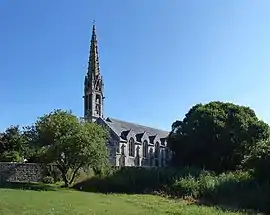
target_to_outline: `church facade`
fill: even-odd
[[[86,120],[95,122],[106,127],[109,131],[110,136],[107,145],[109,152],[109,158],[112,165],[117,166],[140,166],[159,167],[166,166],[170,159],[171,153],[167,146],[167,137],[170,132],[145,126],[112,118],[110,117],[105,118],[103,113],[104,109],[104,86],[103,79],[100,72],[98,48],[95,25],[93,25],[92,35],[90,47],[90,52],[88,66],[88,70],[84,82],[84,119]]]

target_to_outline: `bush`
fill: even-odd
[[[61,173],[56,166],[52,164],[49,164],[44,167],[45,170],[44,175],[53,178],[54,183],[55,182],[57,182],[61,181],[62,177],[61,178]]]
[[[130,193],[146,193],[163,190],[170,185],[176,180],[185,176],[191,174],[196,177],[198,177],[201,171],[196,169],[188,168],[181,170],[169,168],[142,168],[136,167],[132,168],[128,167],[124,167],[120,169],[116,168],[111,170],[111,171],[107,176],[97,177],[91,178],[91,179],[78,184],[77,186],[89,190],[93,190],[101,192],[107,192]]]
[[[226,204],[234,207],[251,209],[267,211],[270,204],[270,182],[261,184],[248,172],[243,172],[239,171],[219,174],[219,175],[210,172],[188,168],[179,169],[165,168],[138,168],[126,167],[119,169],[115,169],[108,175],[104,177],[94,177],[79,183],[74,186],[75,189],[94,192],[111,193],[153,193],[156,191],[161,192],[174,197],[190,197],[201,200],[205,200],[217,204]]]
[[[181,196],[187,196],[196,198],[199,197],[199,190],[200,190],[199,186],[199,182],[193,176],[189,175],[187,176],[175,181],[171,186],[170,193],[171,195],[183,197]]]
[[[24,160],[22,156],[21,156],[19,152],[15,151],[6,151],[0,155],[0,161],[5,162],[23,162]]]
[[[42,180],[43,183],[48,184],[54,184],[54,178],[50,176],[45,176]]]
[[[270,180],[270,171],[269,173],[270,165],[270,140],[265,140],[267,141],[260,141],[257,145],[257,146],[252,148],[249,156],[246,156],[245,160],[242,162],[242,166],[247,169],[252,169],[253,171],[254,176],[260,180],[261,182],[268,181]]]

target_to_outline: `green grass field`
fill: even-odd
[[[171,200],[157,196],[147,195],[138,195],[112,194],[108,195],[82,192],[70,190],[44,191],[23,190],[7,189],[0,189],[0,215],[63,215],[81,215],[85,214],[108,215],[142,215],[140,214],[149,215],[191,215],[196,214],[200,215],[223,214],[244,214],[240,213],[226,212],[213,207],[200,206],[182,201],[178,200]]]

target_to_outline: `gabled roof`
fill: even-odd
[[[122,131],[120,136],[122,136],[120,137],[126,140],[127,139],[127,135],[130,133],[131,129],[123,131]]]
[[[167,131],[162,130],[145,126],[134,123],[124,121],[108,117],[108,118],[103,121],[120,137],[124,136],[122,135],[127,135],[128,131],[132,130],[137,136],[138,134],[137,138],[140,139],[140,136],[142,136],[144,132],[149,136],[154,136],[158,135],[161,138],[166,138],[169,134],[169,132]]]
[[[143,136],[145,133],[145,132],[141,133],[137,133],[136,136],[136,141],[139,142],[143,142],[141,140]]]
[[[154,144],[154,141],[157,136],[158,135],[152,135],[150,136],[149,137],[150,143]]]

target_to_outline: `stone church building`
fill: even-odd
[[[137,124],[116,119],[110,117],[104,118],[104,85],[101,73],[100,72],[98,48],[95,25],[93,25],[92,35],[90,47],[90,53],[87,73],[85,77],[84,84],[84,120],[93,121],[108,128],[110,135],[109,141],[107,145],[109,150],[111,163],[115,166],[158,166],[156,167],[166,166],[167,161],[170,159],[170,152],[168,148],[166,139],[169,133],[169,132]]]

